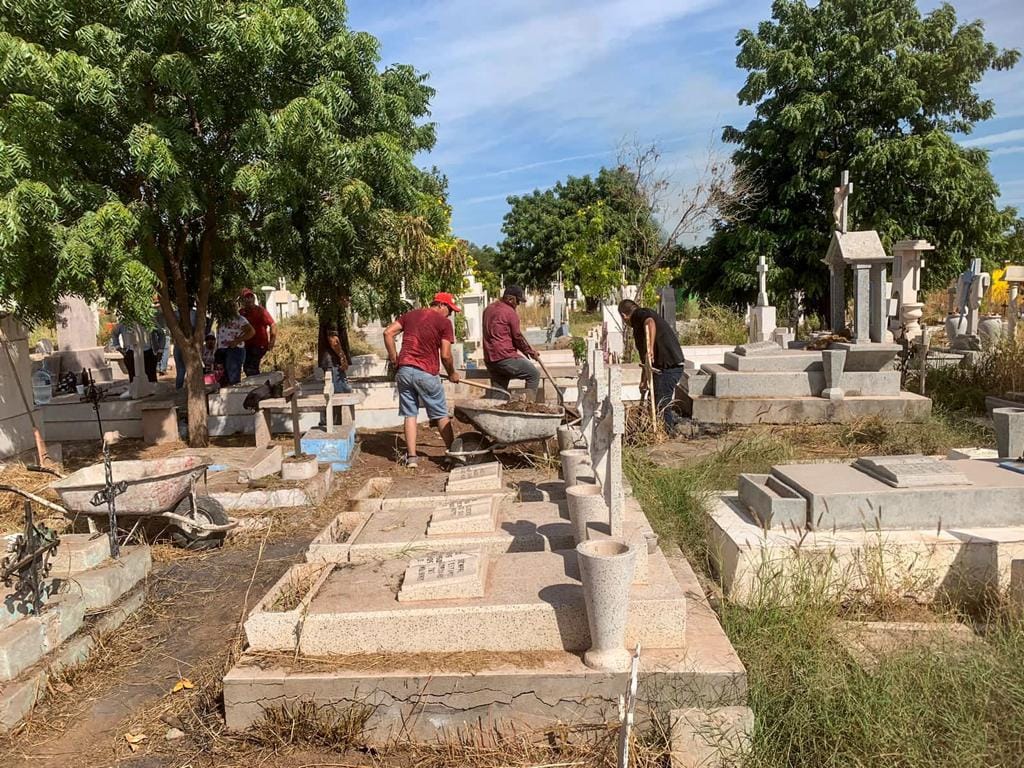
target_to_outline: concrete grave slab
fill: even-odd
[[[734,764],[749,746],[754,732],[755,719],[753,711],[747,706],[733,706],[728,707],[676,709],[670,713],[671,733],[671,768],[726,768]]]
[[[1024,527],[971,527],[906,530],[865,529],[851,530],[822,529],[807,531],[762,528],[735,494],[723,494],[714,502],[710,512],[711,523],[710,548],[726,594],[739,603],[755,601],[766,595],[784,602],[793,582],[818,584],[825,593],[838,596],[855,596],[878,591],[877,573],[883,569],[887,576],[885,586],[895,598],[913,597],[921,601],[974,601],[994,590],[1006,590],[1010,583],[1010,561],[1024,557]]]
[[[244,655],[223,681],[227,725],[232,731],[244,730],[262,719],[265,710],[308,702],[328,712],[343,712],[357,702],[373,710],[363,732],[371,744],[384,744],[396,736],[417,740],[431,740],[486,722],[497,732],[617,720],[617,701],[627,685],[626,674],[597,672],[584,666],[579,653],[549,652],[486,654],[351,655],[309,660],[286,653],[269,662],[266,656]],[[651,727],[656,719],[664,720],[669,710],[686,707],[702,708],[746,704],[746,672],[706,600],[693,570],[679,554],[666,559],[686,601],[686,632],[675,636],[673,648],[645,647],[640,671],[637,722],[640,731]]]
[[[905,652],[913,648],[927,647],[931,653],[938,653],[958,649],[979,639],[968,625],[957,622],[855,621],[839,621],[835,633],[840,644],[858,666],[869,672],[876,670],[887,656]]]
[[[318,655],[342,653],[420,653],[488,650],[499,651],[583,650],[589,647],[589,633],[574,550],[551,553],[516,553],[494,558],[490,565],[489,587],[482,598],[453,600],[427,608],[395,600],[406,564],[399,559],[332,570],[309,602],[300,631],[285,622],[272,634],[247,635],[253,650],[281,650],[293,648],[297,630],[301,635],[298,645],[303,653]],[[670,647],[685,628],[685,603],[679,600],[678,587],[660,552],[649,560],[649,584],[632,586],[627,645],[642,642],[645,647]]]
[[[795,464],[773,467],[771,473],[808,500],[811,526],[821,529],[913,529],[1024,525],[1024,475],[1009,471],[993,462],[969,460],[947,461],[934,459],[949,470],[948,478],[956,479],[961,476],[970,483],[931,485],[914,484],[908,487],[895,487],[848,464],[833,464],[825,471],[815,464]],[[909,464],[899,471],[909,474]]]

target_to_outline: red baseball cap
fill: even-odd
[[[440,304],[448,307],[454,312],[461,312],[460,308],[455,304],[455,300],[452,294],[444,292],[440,292],[435,294],[431,304]]]
[[[256,296],[253,290],[249,288],[243,288],[240,295],[243,297],[252,296]]]

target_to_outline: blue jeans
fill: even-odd
[[[669,432],[673,431],[681,420],[672,407],[676,388],[683,374],[683,367],[677,367],[654,373],[653,382],[653,393],[658,411],[663,414],[664,421]]]
[[[227,385],[236,384],[240,382],[243,369],[246,357],[246,351],[244,347],[230,347],[223,350],[224,354],[224,360],[225,380]]]
[[[443,383],[438,375],[432,375],[418,368],[406,365],[399,368],[396,377],[396,383],[399,399],[399,415],[406,417],[417,417],[421,407],[425,408],[429,419],[443,419],[449,416]]]
[[[353,392],[351,385],[348,380],[346,372],[341,369],[340,366],[335,365],[331,367],[335,393],[343,393],[347,394]]]

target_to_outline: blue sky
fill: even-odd
[[[735,95],[745,78],[735,66],[735,32],[770,17],[771,0],[427,0],[349,0],[350,26],[376,35],[381,42],[383,63],[405,62],[429,74],[437,93],[431,107],[438,129],[437,147],[421,161],[441,168],[449,177],[455,234],[481,244],[499,242],[506,197],[548,187],[569,175],[584,175],[613,162],[623,141],[657,142],[663,151],[663,166],[682,187],[727,124],[744,126],[751,112],[738,106]],[[991,166],[1002,190],[1002,202],[1024,208],[1024,65],[1005,73],[990,73],[981,84],[982,94],[996,101],[997,118],[981,125],[963,143],[991,148]],[[990,40],[1003,47],[1024,47],[1024,15],[1019,0],[962,0],[954,2],[960,20],[982,18]],[[939,3],[921,0],[923,10]]]

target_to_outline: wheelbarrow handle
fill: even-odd
[[[512,398],[512,394],[508,391],[492,384],[490,385],[485,385],[465,379],[460,377],[460,381],[455,384],[464,384],[468,386],[488,391],[496,391],[506,396],[510,401]],[[444,378],[450,381],[446,375]]]

